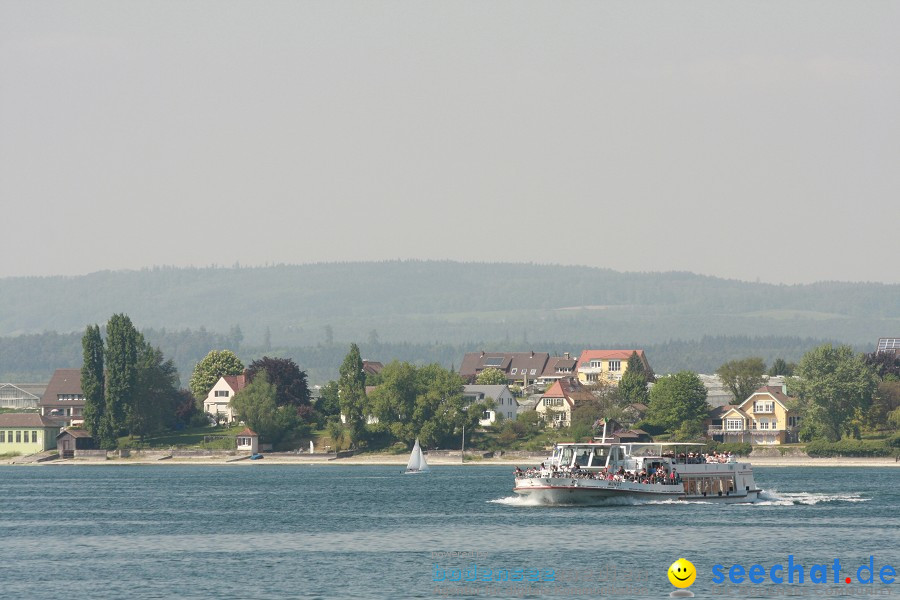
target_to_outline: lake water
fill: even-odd
[[[243,466],[78,466],[0,467],[0,592],[4,598],[23,600],[55,596],[96,600],[135,598],[353,598],[376,599],[450,597],[487,598],[666,598],[672,589],[665,572],[674,559],[685,556],[699,571],[691,590],[698,597],[769,598],[790,595],[858,597],[891,594],[900,587],[879,583],[878,572],[886,563],[900,572],[900,469],[756,468],[756,482],[767,491],[763,502],[752,505],[674,502],[573,508],[528,507],[512,494],[512,467],[436,467],[427,475],[403,476],[400,467],[298,466],[256,464]],[[787,564],[789,555],[805,568],[803,585],[712,582],[712,565],[754,565]],[[875,584],[856,585],[856,569],[874,556]],[[828,565],[827,585],[808,581],[814,564]],[[833,583],[833,560],[841,562],[841,584]],[[506,577],[544,579],[538,583],[501,581]],[[461,558],[436,553],[473,552]]]

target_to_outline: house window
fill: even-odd
[[[743,430],[743,419],[726,419],[726,430]]]
[[[511,412],[507,412],[507,417],[508,419],[512,419],[512,414]]]
[[[490,411],[484,411],[483,414],[482,419],[487,420],[491,419],[491,415]]]
[[[587,381],[590,382],[594,382],[598,381],[598,375],[592,373],[587,375]]]
[[[511,373],[513,375],[517,374],[517,368],[512,368]],[[524,371],[523,372],[524,374]]]
[[[802,417],[796,416],[791,416],[789,417],[788,418],[788,422],[790,427],[795,427],[799,426],[801,418]],[[2,438],[0,438],[0,441],[2,441]]]
[[[769,422],[766,420],[761,420],[759,423],[760,429],[769,429]]]
[[[16,431],[16,443],[21,443],[21,431]]]
[[[32,431],[31,434],[31,442],[33,443],[37,443],[37,431]]]
[[[227,390],[216,390],[215,393],[215,397],[228,397],[229,395],[229,391]]]
[[[561,398],[558,398],[554,399],[554,405],[559,406],[561,406],[563,403],[563,399]]]
[[[530,370],[530,375],[536,375],[536,369],[534,368]]]
[[[545,398],[543,404],[544,402],[544,406],[550,406],[551,402],[551,399],[549,398]]]
[[[591,360],[590,362],[590,366],[591,368],[595,368],[602,369],[602,360]]]
[[[617,372],[621,370],[621,361],[617,360],[613,360],[609,361],[609,370],[612,371]]]
[[[6,432],[4,431],[0,431],[0,443],[5,443],[6,441]]]

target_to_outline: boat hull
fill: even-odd
[[[522,496],[547,505],[583,505],[615,503],[617,501],[636,501],[640,502],[665,500],[735,502],[752,502],[758,499],[759,490],[749,490],[741,494],[687,496],[680,485],[646,484],[600,480],[591,480],[544,478],[524,478],[516,481],[514,492]]]

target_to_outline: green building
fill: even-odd
[[[60,430],[62,423],[55,421],[34,413],[8,413],[0,415],[0,454],[13,454],[28,455],[56,448],[56,437]]]

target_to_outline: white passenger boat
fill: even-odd
[[[591,504],[608,502],[612,498],[695,500],[708,500],[730,502],[751,502],[757,500],[760,490],[755,485],[751,464],[730,458],[721,462],[707,460],[701,452],[704,444],[654,443],[557,443],[551,458],[539,467],[524,471],[517,468],[514,492],[543,504]]]

